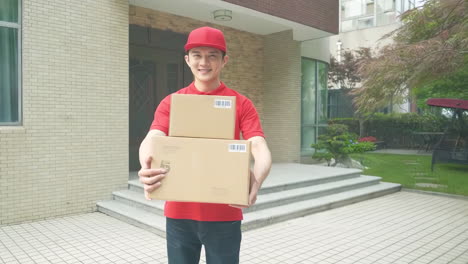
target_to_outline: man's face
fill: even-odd
[[[215,48],[207,47],[197,47],[190,50],[188,55],[185,56],[185,59],[193,74],[195,79],[199,81],[204,82],[219,81],[221,71],[225,64],[227,63],[228,57],[226,56],[223,57],[221,51]]]

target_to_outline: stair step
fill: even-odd
[[[336,168],[336,174],[321,175],[318,173],[315,175],[310,175],[310,170],[307,175],[305,174],[299,175],[302,177],[296,177],[296,179],[292,179],[289,177],[284,177],[277,179],[272,177],[268,177],[264,183],[261,190],[260,189],[259,194],[264,194],[288,190],[309,186],[317,185],[326,183],[333,182],[355,178],[360,177],[361,170],[350,169],[346,169],[346,172],[341,172]],[[137,179],[133,179],[128,181],[128,189],[138,192],[143,192],[143,184]],[[296,174],[296,170],[294,173]]]
[[[144,192],[143,185],[138,179],[133,179],[128,181],[128,188],[129,190],[137,192],[142,193]]]
[[[349,179],[359,177],[362,171],[358,169],[341,168],[302,164],[273,164],[270,174],[262,186],[259,194],[263,194],[281,191],[297,188],[315,185]]]
[[[140,208],[136,208],[118,201],[114,200],[109,200],[107,201],[99,201],[97,204],[98,211],[123,221],[146,230],[154,233],[162,237],[166,236],[165,230],[167,229],[165,225],[166,221],[164,216],[159,215],[145,211]]]
[[[121,190],[115,191],[113,193],[114,200],[123,202],[127,205],[143,209],[143,210],[163,216],[164,214],[164,205],[165,201],[157,200],[146,200],[143,193],[130,190]]]
[[[346,191],[378,184],[381,179],[380,177],[370,176],[361,176],[359,177],[315,185],[275,192],[274,193],[260,194],[255,205],[244,210],[245,213],[264,209],[287,204],[320,197]]]
[[[257,228],[283,221],[334,208],[381,196],[399,191],[402,188],[400,184],[381,182],[379,184],[339,193],[321,197],[318,199],[314,199],[297,202],[257,211],[251,212],[244,214],[244,219],[242,227],[243,230],[248,230]]]
[[[251,211],[260,210],[290,203],[332,194],[371,185],[378,184],[381,178],[373,176],[359,176],[361,177],[352,178],[335,182],[326,183],[298,188],[285,190],[272,193],[259,194],[257,202],[255,205],[249,208],[245,209],[246,213]],[[114,199],[121,201],[129,205],[132,205],[163,216],[164,205],[164,201],[159,201],[155,200],[149,201],[145,199],[142,193],[134,191],[134,190],[123,190],[113,192]]]
[[[261,210],[245,213],[242,228],[244,231],[262,227],[268,225],[322,211],[350,204],[396,192],[401,189],[401,185],[397,184],[381,182],[381,183],[357,189],[345,191],[343,192],[320,197],[320,199],[313,199],[295,202]],[[165,217],[161,215],[149,212],[141,208],[138,208],[117,200],[111,200],[98,202],[97,206],[99,211],[136,226],[140,227],[164,237],[165,235]],[[160,203],[149,204],[152,207],[156,207],[161,210]],[[128,192],[133,192],[128,190],[123,193],[130,195]]]

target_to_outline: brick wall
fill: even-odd
[[[141,26],[154,28],[162,30],[168,30],[179,33],[187,34],[194,29],[203,26],[208,26],[220,29],[224,32],[227,44],[229,58],[229,62],[223,70],[221,78],[224,83],[229,87],[243,94],[252,100],[260,114],[261,120],[264,117],[263,108],[263,36],[238,30],[232,28],[179,16],[137,6],[130,6],[130,11],[129,23]]]
[[[113,190],[125,187],[128,179],[128,0],[88,1],[84,4],[80,1],[43,0],[23,0],[23,54],[23,127],[0,127],[0,224],[8,224],[69,214],[95,211],[96,200],[109,199]]]
[[[258,0],[254,1],[248,0],[222,0],[230,3],[282,18],[319,29],[329,32],[337,34],[339,30],[339,0],[290,0],[286,1],[282,0]]]
[[[272,34],[265,37],[265,57],[264,68],[265,88],[264,105],[265,117],[264,126],[274,162],[300,162],[300,136],[301,114],[301,52],[300,42],[293,41],[292,30]]]

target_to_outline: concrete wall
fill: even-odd
[[[0,224],[8,224],[70,214],[95,211],[96,200],[110,199],[112,191],[126,186],[128,178],[128,0],[89,1],[84,4],[80,1],[43,0],[23,0],[22,54],[23,62],[23,125],[15,127],[0,127]]]
[[[264,124],[267,138],[274,162],[300,162],[301,114],[301,47],[300,42],[294,41],[292,37],[292,30],[271,34],[265,37],[265,58],[264,65],[265,87],[265,99],[264,110],[266,114]]]
[[[209,26],[220,29],[224,32],[227,44],[229,62],[223,70],[221,79],[229,87],[243,94],[252,100],[260,114],[262,121],[264,117],[263,106],[263,59],[263,43],[264,41],[263,36],[242,31],[227,27],[200,21],[185,17],[178,16],[154,10],[136,6],[130,6],[130,10],[129,23],[145,27],[149,27],[164,30],[168,30],[179,33],[187,34],[195,28],[205,26]]]
[[[328,37],[324,38],[322,38],[314,40],[306,41],[301,42],[301,56],[318,60],[328,63],[330,62],[330,52],[329,45],[330,47],[330,42]]]
[[[384,35],[394,30],[399,27],[398,23],[388,25],[382,26],[369,28],[346,32],[343,32],[338,35],[332,36],[329,38],[330,48],[330,53],[334,56],[336,56],[337,45],[336,44],[339,39],[342,43],[342,49],[343,51],[348,49],[351,50],[357,49],[361,47],[379,48],[392,42],[389,38],[381,40]]]

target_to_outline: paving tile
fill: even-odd
[[[406,192],[394,194],[327,211],[250,231],[244,233],[241,251],[241,263],[363,263],[407,263],[411,261],[426,263],[446,263],[451,260],[455,263],[468,263],[468,220],[468,201]],[[35,261],[39,263],[167,263],[165,240],[153,234],[97,212],[13,226],[0,227],[0,263],[25,263]],[[201,263],[205,263],[203,253]],[[22,248],[28,248],[27,253]]]

